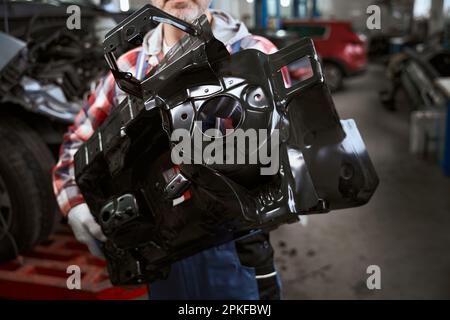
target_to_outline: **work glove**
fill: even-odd
[[[83,203],[83,204],[78,205],[71,209],[68,214],[68,222],[72,229],[75,236],[78,241],[85,244],[93,255],[99,257],[104,257],[99,246],[98,240],[103,242],[107,240],[100,227],[93,217],[87,204]]]

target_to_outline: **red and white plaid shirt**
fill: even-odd
[[[118,104],[124,97],[124,93],[119,89],[115,83],[113,75],[109,72],[102,80],[97,87],[91,94],[87,102],[82,108],[76,117],[74,123],[69,128],[68,132],[64,135],[62,144],[60,150],[60,158],[53,170],[53,187],[60,209],[65,217],[72,208],[85,202],[83,197],[75,181],[74,170],[74,155],[83,143],[88,140],[97,128],[101,125],[108,115],[112,107]],[[143,47],[139,47],[129,51],[123,55],[118,59],[118,65],[121,70],[130,72],[135,76],[138,74],[146,74],[160,62],[164,56],[160,26],[153,33],[151,41],[159,41],[150,51],[146,50],[144,56],[147,60],[145,64],[139,61]],[[239,40],[240,45],[238,49],[257,49],[267,54],[271,54],[277,51],[275,45],[265,38],[248,34],[247,36]],[[225,43],[231,54],[236,43]],[[146,71],[138,70],[146,64]],[[288,79],[287,70],[283,70],[285,74],[285,79]]]

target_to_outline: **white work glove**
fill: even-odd
[[[97,239],[103,242],[107,240],[100,227],[94,219],[87,204],[83,203],[83,204],[78,205],[71,209],[68,214],[68,222],[71,227],[76,238],[80,242],[86,244],[92,254],[98,257],[104,257],[95,239]]]

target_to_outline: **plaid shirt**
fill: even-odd
[[[116,84],[111,73],[104,77],[76,117],[73,124],[63,138],[63,142],[60,149],[60,158],[53,170],[53,187],[60,209],[65,217],[72,208],[85,202],[83,197],[75,181],[74,170],[74,155],[83,143],[88,140],[97,128],[101,125],[108,115],[112,107],[117,105],[125,97],[124,92],[119,89]],[[152,50],[151,54],[142,54],[143,48],[139,47],[127,52],[118,59],[118,65],[121,70],[129,72],[135,76],[147,74],[153,68],[163,59],[164,55],[162,48],[162,42],[157,47],[162,49],[158,50]],[[257,49],[267,54],[275,53],[278,49],[268,40],[262,37],[252,35],[248,35],[236,43],[226,43],[227,48],[231,54],[241,49]],[[283,70],[286,81],[288,80],[287,70]],[[157,37],[157,41],[162,41],[161,37]],[[142,63],[142,57],[144,57],[146,63]]]

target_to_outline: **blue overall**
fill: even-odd
[[[254,268],[241,265],[235,245],[234,241],[203,251],[195,255],[173,264],[168,279],[156,281],[149,286],[149,298],[153,300],[184,300],[188,299],[197,300],[218,299],[255,300],[259,299],[258,286]],[[147,66],[142,51],[138,58],[137,66],[143,66],[143,68],[137,71],[137,78],[143,78]],[[232,53],[239,51],[241,46],[241,40],[232,45]]]
[[[195,255],[173,264],[168,279],[156,281],[150,285],[149,292],[150,299],[201,300],[259,300],[259,295],[257,281],[256,281],[254,268],[242,266],[239,260],[234,241],[203,251]]]

